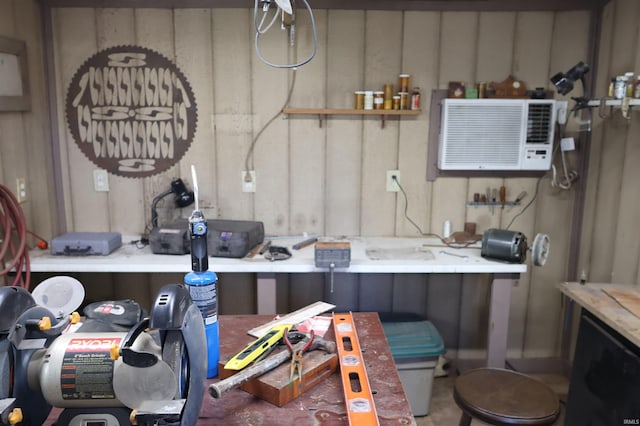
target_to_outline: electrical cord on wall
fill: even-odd
[[[292,69],[292,78],[287,97],[283,105],[263,126],[258,132],[253,139],[250,146],[245,159],[245,171],[247,172],[244,178],[245,182],[251,182],[251,176],[249,172],[250,170],[254,170],[253,159],[254,150],[258,140],[264,131],[271,125],[274,120],[282,114],[282,110],[288,106],[291,99],[292,93],[294,89],[296,80],[296,69]]]
[[[537,179],[535,191],[533,196],[529,202],[515,215],[513,217],[505,229],[509,230],[511,226],[517,218],[523,214],[533,203],[537,197],[539,190],[540,183],[542,180],[546,175],[542,175],[544,176],[541,176]]]
[[[454,244],[447,241],[441,236],[437,234],[433,233],[427,233],[423,232],[419,226],[408,216],[408,197],[404,189],[396,177],[397,176],[393,176],[392,178],[402,193],[405,201],[404,216],[408,222],[412,224],[421,236],[429,237],[433,237],[438,239],[446,246],[450,248],[458,249],[462,248],[466,248],[472,245],[478,241],[469,241],[465,243],[459,244]]]
[[[28,290],[30,283],[30,263],[28,249],[26,242],[27,232],[26,219],[18,201],[14,194],[4,185],[0,184],[0,230],[3,240],[0,249],[0,258],[3,268],[0,275],[4,277],[5,285],[20,286]],[[16,272],[12,282],[8,277],[12,270]]]

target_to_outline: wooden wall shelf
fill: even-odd
[[[322,127],[322,122],[327,116],[334,115],[350,115],[373,116],[380,116],[381,120],[381,127],[384,128],[385,120],[386,116],[416,116],[420,114],[422,110],[370,110],[348,109],[324,108],[285,108],[281,111],[285,114],[302,115],[317,115],[319,120],[320,127]]]

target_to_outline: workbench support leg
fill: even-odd
[[[257,314],[270,314],[268,315],[276,314],[276,278],[275,273],[257,273]]]
[[[510,307],[511,291],[512,286],[516,283],[519,278],[519,274],[495,274],[492,281],[488,331],[487,356],[486,367],[501,368],[505,368]]]

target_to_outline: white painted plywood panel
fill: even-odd
[[[289,179],[290,191],[290,234],[306,233],[323,235],[325,229],[324,222],[324,207],[327,194],[325,190],[326,154],[326,127],[320,128],[316,119],[297,119],[291,116],[289,120],[291,164]],[[296,82],[290,105],[309,107],[324,107],[326,100],[326,80],[320,77],[325,73],[327,62],[327,10],[316,10],[314,14],[317,29],[319,53],[308,63],[299,68],[296,74]],[[305,59],[313,49],[310,17],[300,9],[296,25],[297,42],[295,62]]]
[[[329,235],[358,235],[360,231],[360,198],[362,161],[362,119],[348,118],[333,118],[327,122],[326,173],[327,204],[325,208],[325,232]],[[365,11],[346,11],[330,10],[328,14],[327,52],[331,52],[327,59],[327,106],[333,108],[353,108],[353,91],[364,89],[365,64],[364,59]]]
[[[218,182],[216,164],[216,152],[217,142],[212,126],[211,118],[213,113],[215,94],[213,84],[215,77],[212,60],[212,38],[211,11],[207,9],[184,9],[174,11],[176,64],[182,71],[191,85],[194,94],[197,107],[198,119],[195,135],[190,148],[180,162],[180,167],[175,171],[187,182],[193,184],[191,176],[191,165],[195,166],[198,181],[199,199],[199,208],[207,219],[213,219],[217,217],[217,188]],[[194,206],[190,206],[183,209],[182,215],[187,218],[193,210]]]
[[[381,235],[389,236],[395,234],[395,208],[399,193],[386,191],[386,171],[398,169],[398,120],[387,120],[383,130],[378,117],[368,117],[364,119],[362,159],[361,234],[370,236]],[[402,12],[366,11],[365,41],[365,78],[364,82],[366,90],[381,91],[385,82],[397,80],[398,66],[402,59],[402,52],[398,47],[402,40]]]
[[[289,196],[289,177],[291,161],[289,147],[289,135],[287,121],[280,115],[263,131],[255,146],[253,160],[260,188],[255,194],[256,217],[264,222],[266,234],[286,235],[290,231]],[[289,86],[289,71],[269,66],[252,56],[250,77],[253,88],[252,101],[254,115],[253,126],[253,136],[257,135],[273,116],[278,115],[286,102]],[[288,33],[279,29],[279,25],[274,25],[267,33],[260,37],[259,48],[262,56],[271,63],[282,65],[288,63]]]
[[[524,356],[555,356],[560,332],[550,334],[549,330],[560,330],[561,318],[561,300],[553,287],[547,283],[563,281],[566,277],[569,246],[569,240],[571,236],[571,218],[573,202],[573,193],[559,192],[553,189],[543,180],[535,207],[536,213],[535,230],[552,236],[554,254],[543,268],[535,268],[531,270],[531,281]],[[554,36],[556,40],[551,49],[550,58],[550,69],[564,69],[568,60],[572,66],[587,55],[589,22],[589,14],[585,12],[558,12],[554,24]]]
[[[91,56],[97,52],[97,35],[95,31],[96,15],[94,9],[64,9],[59,11],[60,18],[58,31],[59,35],[58,53],[62,67],[58,83],[61,88],[59,110],[61,119],[59,123],[60,129],[65,131],[65,137],[60,143],[66,145],[66,164],[70,171],[69,183],[69,191],[65,194],[70,202],[72,226],[69,230],[80,231],[104,231],[109,230],[110,207],[107,193],[97,193],[93,186],[93,170],[97,167],[80,151],[68,129],[65,118],[64,102],[70,82],[78,68]]]
[[[150,206],[143,205],[143,180],[120,177],[112,174],[109,177],[109,191],[106,195],[108,204],[114,207],[109,212],[110,229],[128,235],[139,235],[144,233],[148,223],[145,223],[145,212]],[[135,27],[133,9],[96,9],[96,28],[98,49],[102,50],[114,46],[122,46],[135,44]]]
[[[438,87],[438,66],[440,22],[440,14],[436,12],[405,12],[402,39],[403,52],[401,69],[412,75],[412,86],[420,88],[422,114],[415,118],[404,118],[399,121],[398,168],[406,179],[401,179],[401,184],[407,195],[407,215],[421,230],[416,229],[405,216],[405,197],[399,193],[396,199],[396,235],[412,236],[429,231],[429,218],[427,214],[430,210],[431,192],[432,184],[425,179],[427,159],[427,143],[429,128],[429,97],[432,90]],[[397,82],[392,80],[393,84],[397,87]]]
[[[254,213],[254,193],[242,193],[241,172],[246,169],[245,160],[253,137],[252,92],[252,81],[250,77],[251,62],[256,60],[252,45],[252,23],[249,10],[237,9],[214,9],[212,15],[214,98],[215,111],[212,119],[217,147],[217,173],[218,209],[221,217],[245,220],[262,220],[261,215]],[[268,177],[259,173],[256,180],[257,191],[267,190],[260,182]]]
[[[514,38],[513,68],[515,76],[525,82],[530,89],[547,86],[551,40],[554,16],[552,12],[523,12],[517,14]],[[536,189],[538,178],[509,178],[504,180],[507,190],[507,200],[514,200],[523,190],[528,193],[519,207],[507,208],[501,212],[501,220],[500,227],[519,231],[525,234],[531,244],[536,233],[535,224],[535,209],[533,204],[523,212],[526,205],[533,199]],[[517,284],[512,288],[510,312],[510,323],[508,341],[508,347],[512,356],[520,356],[524,344],[527,316],[527,302],[530,290],[531,274],[523,274]],[[522,212],[522,214],[511,224],[514,217]],[[527,263],[531,266],[529,255]]]

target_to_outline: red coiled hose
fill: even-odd
[[[0,259],[3,268],[0,275],[4,277],[5,285],[18,285],[28,290],[30,281],[30,266],[28,248],[26,242],[27,231],[26,220],[22,209],[15,195],[5,186],[0,183],[0,232],[2,239],[2,244],[0,248]],[[15,271],[15,278],[10,282],[9,272]]]

